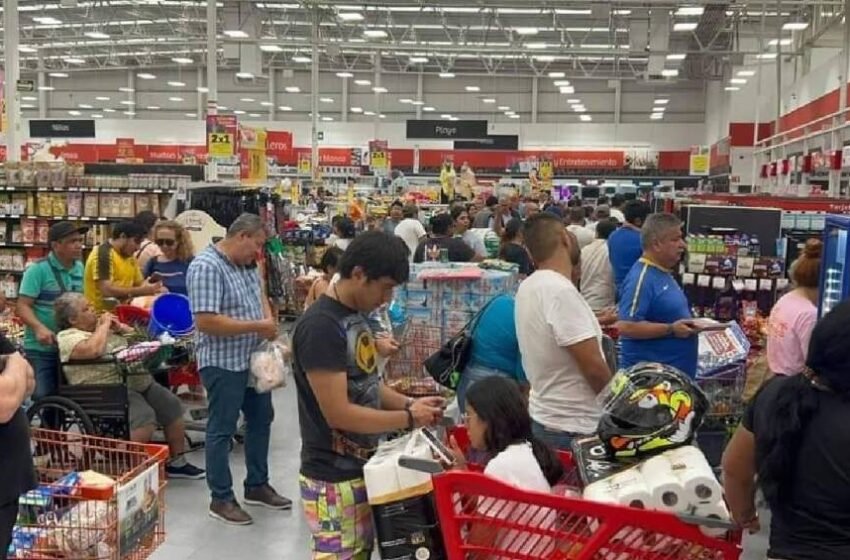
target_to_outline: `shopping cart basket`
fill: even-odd
[[[427,358],[440,349],[444,341],[444,332],[442,328],[425,324],[410,322],[403,328],[402,336],[398,340],[400,347],[399,351],[388,359],[384,373],[384,380],[387,385],[402,394],[412,397],[439,396],[448,396],[452,393],[439,385],[424,369],[424,362]]]
[[[39,487],[21,497],[18,522],[14,530],[10,558],[48,560],[142,560],[149,557],[164,541],[165,531],[164,519],[165,511],[164,490],[166,478],[164,469],[168,454],[167,447],[116,440],[72,433],[33,429],[32,434]]]
[[[726,523],[660,512],[599,503],[555,494],[546,494],[522,490],[476,472],[454,471],[435,476],[434,483],[436,504],[448,559],[553,560],[738,560],[740,553],[738,532],[723,538],[709,537],[698,525],[720,534],[731,528]],[[577,481],[575,466],[570,453],[560,452],[559,457],[564,465],[569,486]],[[452,432],[460,445],[465,431],[461,426]]]
[[[744,397],[744,389],[746,382],[746,362],[740,361],[729,365],[719,370],[697,377],[696,381],[708,398],[710,408],[697,434],[697,442],[712,467],[719,467],[722,457],[723,451],[740,423],[746,408]]]

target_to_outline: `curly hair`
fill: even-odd
[[[174,231],[177,242],[177,250],[176,248],[177,259],[186,263],[194,257],[194,249],[190,234],[180,223],[170,220],[162,220],[155,224],[153,230],[153,240],[155,241],[159,229],[169,229]]]

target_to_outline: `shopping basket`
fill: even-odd
[[[599,503],[561,495],[525,491],[474,471],[452,471],[434,477],[435,499],[448,559],[553,560],[736,560],[740,557],[739,534],[732,534],[726,538],[710,537],[695,524],[686,522],[687,516],[678,517],[673,514]],[[559,456],[567,474],[568,485],[575,481],[575,466],[569,453],[561,452]],[[460,445],[466,429],[459,427],[452,432]],[[708,524],[707,520],[692,518],[693,523]],[[720,533],[726,528],[724,523],[716,523]]]
[[[165,463],[168,457],[168,447],[82,435],[75,433],[33,429],[32,436],[39,487],[21,497],[18,521],[13,534],[12,553],[8,558],[48,560],[142,560],[149,557],[164,541],[165,533]]]

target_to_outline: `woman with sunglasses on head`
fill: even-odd
[[[145,278],[156,275],[170,292],[187,295],[186,282],[186,272],[195,254],[189,233],[184,229],[182,225],[174,221],[167,220],[158,222],[152,230],[153,234],[153,240],[163,253],[161,255],[150,259],[143,270],[143,274]]]

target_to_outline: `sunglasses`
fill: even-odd
[[[171,247],[176,245],[177,241],[174,239],[158,239],[154,242],[159,246],[162,246]]]

